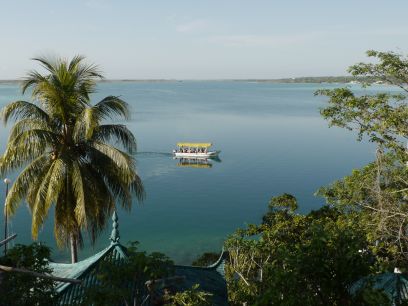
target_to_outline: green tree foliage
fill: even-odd
[[[226,247],[230,254],[230,260],[226,267],[230,301],[234,305],[241,305],[244,301],[251,305],[299,305],[299,300],[304,305],[352,305],[353,298],[348,291],[349,285],[370,272],[370,268],[374,263],[375,258],[367,251],[368,245],[364,228],[359,225],[353,212],[345,214],[334,208],[327,206],[306,215],[301,215],[287,209],[277,209],[272,204],[264,218],[264,222],[259,225],[250,225],[245,229],[236,231],[226,242]],[[290,208],[297,201],[293,196],[283,195],[272,199],[271,203],[282,203],[281,199],[285,199]]]
[[[32,102],[15,101],[2,108],[1,117],[6,124],[11,118],[16,120],[11,130],[6,149],[0,160],[0,175],[17,170],[21,171],[11,188],[6,200],[8,214],[13,215],[24,199],[27,203],[32,214],[32,236],[36,239],[52,205],[55,205],[55,237],[59,246],[67,245],[70,240],[74,260],[76,260],[76,247],[82,240],[81,230],[87,230],[93,242],[104,227],[116,204],[116,198],[125,209],[131,209],[133,193],[141,200],[144,194],[142,183],[136,172],[134,159],[130,154],[137,150],[134,136],[124,125],[107,123],[111,119],[129,119],[130,114],[128,104],[116,96],[108,96],[92,106],[89,96],[95,91],[96,81],[102,77],[96,66],[84,64],[84,57],[76,56],[69,62],[62,59],[51,60],[44,58],[36,58],[47,74],[31,71],[23,82],[22,93],[31,90]]]
[[[120,263],[116,262],[106,261],[102,263],[96,276],[98,281],[98,285],[86,291],[82,301],[82,305],[114,306],[117,305],[140,305],[148,294],[146,285],[146,281],[159,279],[173,274],[173,262],[163,254],[155,252],[150,254],[137,250],[138,242],[133,242],[127,249],[128,259]]]
[[[172,306],[211,306],[211,298],[212,294],[200,290],[198,283],[191,288],[191,289],[183,291],[184,292],[179,292],[170,297],[170,301],[172,301],[167,305]]]
[[[274,197],[271,198],[268,205],[269,210],[262,218],[264,223],[271,223],[275,217],[276,216],[275,212],[280,211],[285,215],[290,215],[294,214],[298,207],[297,200],[294,196],[290,194],[284,193],[284,194]]]
[[[408,163],[408,155],[405,147],[408,139],[408,105],[407,101],[408,85],[408,59],[402,55],[391,52],[367,51],[368,56],[377,60],[373,63],[359,63],[350,67],[349,71],[355,76],[363,76],[373,77],[398,87],[401,92],[397,94],[383,93],[357,96],[349,88],[339,88],[331,90],[321,90],[316,93],[329,97],[328,105],[320,111],[322,116],[329,121],[329,124],[357,131],[360,139],[366,136],[378,145],[376,161],[359,170],[354,170],[351,175],[319,190],[318,194],[326,198],[327,203],[360,212],[360,222],[367,226],[369,238],[372,243],[372,250],[382,258],[384,266],[400,265],[405,266],[404,262],[408,259]]]
[[[293,212],[298,208],[297,200],[294,196],[290,194],[285,193],[281,195],[280,196],[274,197],[270,200],[269,205],[270,210],[279,209],[284,209]]]
[[[368,238],[370,242],[370,248],[381,260],[383,269],[392,269],[396,266],[403,269],[408,259],[408,207],[407,196],[408,168],[398,160],[393,153],[378,156],[377,160],[360,169],[356,169],[348,176],[320,189],[317,194],[326,198],[328,203],[344,210],[355,211],[358,216],[358,222],[366,228]]]
[[[328,96],[328,105],[320,111],[330,125],[357,131],[359,141],[365,137],[378,145],[376,160],[361,169],[353,170],[352,174],[318,191],[318,195],[325,197],[329,205],[305,215],[296,214],[297,202],[293,196],[286,194],[273,198],[261,225],[250,225],[245,229],[236,231],[225,243],[230,255],[230,263],[226,266],[230,300],[235,306],[245,302],[251,305],[355,305],[390,305],[391,303],[383,292],[368,285],[352,296],[349,291],[351,284],[365,276],[388,270],[397,266],[404,270],[408,258],[408,169],[407,165],[408,157],[405,147],[408,137],[408,107],[407,103],[408,81],[408,58],[396,53],[369,51],[368,56],[378,60],[374,63],[360,63],[349,68],[350,73],[361,80],[376,79],[398,87],[401,92],[355,95],[350,88],[339,88],[331,90],[320,90],[315,94]]]
[[[1,272],[0,277],[1,281],[0,286],[0,305],[7,306],[17,305],[22,306],[42,306],[55,305],[56,298],[56,294],[53,281],[48,279],[36,277],[29,274],[16,272]],[[27,246],[21,245],[17,245],[8,251],[7,256],[0,258],[0,264],[20,268],[24,268],[34,272],[45,274],[49,274],[51,270],[48,266],[48,259],[51,251],[48,247],[35,243]]]
[[[370,140],[379,144],[383,147],[395,150],[405,162],[408,160],[405,152],[405,145],[408,139],[408,107],[407,103],[408,83],[408,59],[402,55],[391,52],[379,52],[370,50],[366,54],[372,58],[377,59],[377,63],[361,63],[354,65],[349,68],[349,72],[354,76],[369,77],[374,77],[401,88],[401,94],[381,93],[357,96],[348,88],[339,88],[331,90],[320,90],[315,93],[318,95],[324,95],[329,98],[328,106],[321,110],[321,115],[327,120],[331,126],[337,126],[357,131],[359,136],[360,141],[364,135],[368,136]]]

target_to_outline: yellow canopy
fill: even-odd
[[[181,142],[177,143],[177,146],[180,147],[201,147],[208,148],[212,146],[212,143],[194,143],[184,142]]]

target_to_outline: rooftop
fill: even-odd
[[[128,258],[126,247],[120,244],[119,228],[118,218],[115,211],[112,218],[113,222],[112,234],[110,238],[111,242],[106,248],[90,257],[76,263],[71,264],[50,262],[50,266],[53,270],[53,275],[55,276],[82,280],[82,284],[64,283],[57,283],[57,291],[60,296],[59,301],[59,305],[78,305],[81,301],[86,289],[97,286],[97,277],[100,266],[100,264],[106,261],[117,263],[122,262]],[[174,276],[169,278],[174,288],[178,291],[183,291],[190,288],[196,284],[200,284],[200,289],[213,294],[213,305],[220,306],[227,305],[227,290],[224,271],[224,267],[226,254],[223,252],[217,262],[210,266],[204,267],[174,265]],[[141,288],[146,296],[146,305],[150,305],[147,288]],[[174,282],[175,277],[182,280]]]

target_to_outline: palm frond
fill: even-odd
[[[106,124],[107,125],[99,125],[95,130],[92,137],[94,139],[97,141],[118,143],[121,145],[131,154],[135,153],[137,151],[137,147],[136,140],[132,132],[124,125],[114,124],[110,125]]]
[[[83,176],[85,190],[86,204],[86,210],[87,221],[86,228],[93,243],[97,236],[104,228],[115,207],[115,198],[111,191],[108,187],[103,177],[99,172],[100,167],[92,163],[86,163],[81,165],[81,172]]]
[[[22,90],[22,94],[25,94],[28,89],[32,87],[35,87],[36,84],[47,81],[47,77],[40,74],[39,72],[35,71],[30,71],[25,79],[23,79],[21,90]]]
[[[4,175],[9,172],[17,169],[23,166],[29,162],[35,159],[43,154],[47,153],[47,146],[45,143],[34,141],[35,142],[28,143],[10,144],[8,145],[4,154],[0,159],[0,175]]]
[[[66,163],[61,159],[55,159],[49,169],[46,175],[38,190],[35,201],[34,206],[32,213],[32,235],[34,239],[37,239],[39,229],[43,224],[48,214],[49,209],[52,204],[55,203],[60,193],[64,187],[66,181],[65,177],[66,171]]]
[[[28,118],[35,119],[47,122],[50,119],[48,114],[42,109],[36,105],[32,103],[24,101],[17,101],[10,103],[3,108],[0,113],[2,121],[6,124],[8,123],[9,119],[13,118],[15,120],[26,119]]]
[[[14,138],[10,140],[8,144],[0,165],[0,172],[6,170],[6,171],[15,169],[21,166],[28,161],[32,160],[48,151],[52,152],[59,139],[59,135],[47,130],[35,129],[24,131]]]
[[[77,116],[73,131],[73,136],[76,141],[85,140],[86,140],[90,139],[92,135],[94,130],[99,124],[98,120],[96,116],[94,108],[90,107],[85,107],[82,112]]]
[[[108,149],[109,154],[106,154],[94,148],[89,149],[90,159],[92,162],[92,167],[95,167],[95,171],[99,173],[104,179],[111,190],[114,196],[120,199],[124,207],[130,206],[131,202],[129,198],[130,193],[127,191],[134,192],[139,201],[143,201],[145,195],[143,185],[136,171],[133,158],[127,155],[127,156],[132,162],[126,166],[119,165],[113,157],[116,149],[112,152]],[[111,147],[106,145],[105,149]],[[121,161],[126,163],[126,160]]]
[[[78,66],[85,58],[84,56],[80,55],[75,55],[71,60],[68,66],[68,70],[71,72],[75,72],[76,71]]]
[[[104,119],[114,119],[118,117],[124,118],[126,120],[130,120],[130,112],[128,103],[127,103],[118,97],[114,96],[108,96],[96,104],[94,107],[96,111],[96,115],[100,123]]]
[[[48,169],[51,163],[51,161],[48,155],[42,155],[29,164],[18,176],[15,181],[11,187],[7,196],[5,204],[9,215],[14,215],[18,207],[22,201],[27,195],[29,189],[31,185],[35,184],[38,180]]]
[[[55,126],[54,128],[49,122],[43,120],[39,120],[35,118],[28,118],[20,120],[14,124],[10,132],[8,141],[11,142],[19,135],[24,132],[33,129],[48,130],[50,131],[55,130]]]
[[[26,130],[16,135],[14,138],[10,139],[10,144],[15,145],[24,144],[22,143],[29,144],[33,142],[41,142],[45,143],[50,146],[54,144],[58,143],[60,135],[50,130],[46,129],[41,129],[33,128],[35,129]]]
[[[131,190],[136,196],[139,202],[143,202],[146,196],[145,190],[141,179],[138,175],[139,174],[135,173],[133,182],[131,184]]]
[[[56,69],[56,67],[58,64],[58,60],[56,59],[52,59],[49,57],[35,57],[37,58],[32,58],[32,60],[37,61],[41,64],[41,66],[51,73],[51,74],[55,73]]]
[[[80,167],[77,161],[73,161],[72,166],[71,173],[72,187],[75,199],[75,216],[79,226],[83,227],[86,226],[86,210],[85,193],[84,184]]]
[[[134,168],[134,159],[130,156],[124,152],[112,146],[105,143],[99,142],[95,142],[91,144],[91,148],[92,147],[109,158],[119,169],[123,170],[125,171],[122,172],[127,174],[129,170],[133,170]]]
[[[70,200],[70,193],[68,189],[63,189],[58,196],[55,208],[54,234],[58,246],[61,247],[65,245],[69,242],[71,235],[75,236],[80,247],[83,242],[81,233],[79,225],[77,224],[74,212],[75,207],[75,203]],[[65,181],[66,184],[69,181]]]

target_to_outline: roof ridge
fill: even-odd
[[[223,248],[222,249],[220,256],[216,262],[206,267],[211,268],[217,268],[226,261],[227,258],[229,254],[230,253]]]
[[[70,278],[80,279],[82,276],[107,255],[111,249],[115,247],[115,245],[111,245],[106,248],[102,250],[94,255],[83,260],[79,261],[75,263],[65,263],[49,262],[50,266],[53,270],[52,274],[56,275],[55,274],[55,268],[59,267],[63,267],[72,268],[79,267],[84,264],[84,269],[79,268],[79,271],[77,271],[73,274],[68,274]],[[64,283],[60,286],[58,286],[58,291],[61,291],[75,284],[71,283]]]
[[[184,265],[174,265],[174,267],[184,268],[188,268],[202,270],[214,270],[218,271],[218,268],[225,263],[226,260],[229,253],[223,249],[217,261],[214,263],[210,265],[206,266],[202,266]]]

